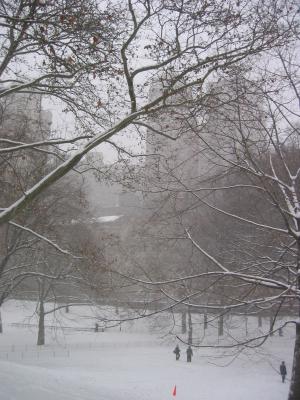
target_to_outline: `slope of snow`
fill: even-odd
[[[32,315],[33,306],[30,302],[24,306],[19,302],[10,302],[5,304],[2,310],[4,332],[0,337],[0,374],[1,400],[84,400],[149,400],[174,399],[172,392],[174,385],[178,386],[176,399],[203,400],[281,400],[287,398],[288,382],[283,385],[277,371],[281,358],[287,362],[288,373],[291,369],[292,349],[291,333],[285,330],[284,337],[275,336],[262,348],[235,354],[235,359],[221,351],[217,352],[211,349],[195,349],[192,364],[187,364],[185,358],[185,346],[180,344],[182,352],[181,358],[177,363],[173,353],[174,341],[164,341],[156,335],[144,333],[135,333],[132,324],[121,332],[118,327],[102,332],[68,332],[65,336],[53,330],[47,330],[47,345],[38,350],[34,344],[36,340],[36,329],[11,326],[9,324],[15,322],[28,321],[28,316]],[[68,315],[69,320],[78,323],[80,311],[79,307]],[[87,308],[81,310],[81,325],[85,317],[89,321]]]

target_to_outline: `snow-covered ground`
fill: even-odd
[[[10,324],[21,323],[35,324],[33,316],[34,309],[33,304],[29,302],[24,305],[20,302],[8,301],[2,308],[2,317],[4,332],[0,337],[0,400],[7,400],[144,400],[174,399],[172,392],[175,384],[177,388],[176,399],[203,400],[281,400],[287,398],[289,381],[282,385],[280,377],[276,370],[282,359],[286,361],[289,375],[291,368],[293,346],[292,331],[285,330],[283,338],[275,335],[262,347],[241,353],[229,354],[211,349],[195,349],[192,364],[187,363],[185,357],[185,346],[180,344],[182,351],[181,359],[177,363],[172,352],[176,339],[166,338],[159,330],[157,322],[141,320],[122,325],[122,330],[117,326],[98,333],[66,330],[63,335],[60,330],[47,329],[46,345],[38,349],[35,345],[37,333],[36,328],[30,326],[26,328]],[[95,321],[90,309],[82,307],[73,307],[68,314],[59,314],[55,321],[62,326],[85,327],[93,327]],[[249,331],[255,321],[249,320],[248,325]],[[214,330],[207,336],[211,341]],[[241,329],[242,324],[236,328]]]

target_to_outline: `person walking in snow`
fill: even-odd
[[[191,346],[188,346],[187,351],[186,349],[187,358],[187,362],[191,362],[192,356],[193,356],[193,352]]]
[[[282,363],[280,365],[280,372],[282,379],[283,384],[285,382],[285,378],[287,374],[286,366],[284,361],[282,361]]]
[[[180,356],[180,349],[178,345],[179,344],[177,344],[173,352],[176,356],[176,360],[179,360]]]

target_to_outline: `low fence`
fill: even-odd
[[[40,360],[52,358],[69,358],[74,351],[87,351],[89,350],[93,351],[108,348],[141,347],[139,348],[160,345],[156,340],[144,340],[130,341],[126,340],[118,342],[103,340],[104,341],[86,342],[71,344],[48,344],[40,346],[33,344],[22,344],[0,345],[0,360],[16,361],[29,360],[35,359]],[[95,328],[87,327],[54,326],[46,325],[44,329],[56,330],[54,331],[61,330],[69,332],[94,332],[96,336]],[[37,328],[37,324],[12,323],[8,325],[20,328]],[[101,334],[101,330],[97,331],[102,335]]]
[[[19,351],[6,351],[0,350],[0,360],[15,361],[20,361],[28,359],[28,360],[37,359],[35,360],[54,358],[65,358],[70,357],[70,350],[68,349],[64,350],[58,349],[56,348],[55,350],[45,349],[41,350],[36,348],[35,350]]]
[[[55,325],[45,325],[45,329],[68,331],[76,332],[74,331],[83,332],[95,332],[97,328],[95,326],[93,327],[75,327],[77,326],[71,327],[67,326]],[[9,326],[10,326],[18,328],[37,328],[38,326],[37,324],[21,323],[10,323]],[[99,328],[100,329],[96,332],[101,331],[103,332],[103,328],[102,330]]]

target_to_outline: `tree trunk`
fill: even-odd
[[[223,315],[221,315],[219,316],[218,327],[218,336],[223,336],[224,330],[224,320]]]
[[[188,344],[192,344],[193,340],[193,332],[192,319],[192,315],[190,309],[188,309]]]
[[[184,334],[186,333],[187,329],[186,313],[187,312],[183,312],[181,316],[182,323],[181,324],[181,333]]]
[[[300,398],[300,323],[296,323],[296,337],[294,349],[294,356],[293,361],[292,374],[289,392],[288,400],[299,400]]]
[[[208,326],[208,319],[206,311],[205,310],[204,319],[204,330],[206,330]]]
[[[45,317],[44,308],[44,303],[43,299],[40,299],[39,310],[39,317],[38,332],[38,336],[37,345],[44,345],[45,343],[45,325],[44,321]]]
[[[300,322],[296,322],[296,335],[294,347],[294,351],[293,362],[290,386],[289,391],[288,400],[300,400]],[[297,283],[297,288],[300,289],[300,239],[297,242],[297,270],[298,274]],[[300,317],[300,305],[298,301],[298,320]],[[297,221],[298,233],[300,230],[300,222],[298,219]]]
[[[2,323],[1,310],[0,312],[0,333],[3,333],[3,327]]]
[[[262,327],[262,318],[260,314],[258,317],[258,327]]]
[[[274,329],[273,325],[274,323],[273,318],[274,317],[270,316],[269,321],[270,329],[269,327],[270,331],[270,336],[273,336],[273,327]]]

